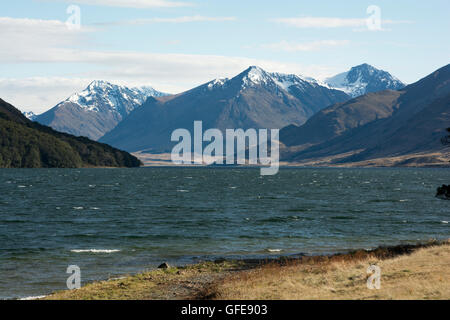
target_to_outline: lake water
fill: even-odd
[[[279,175],[261,177],[259,169],[231,168],[140,168],[136,169],[0,169],[0,298],[15,298],[47,294],[58,289],[66,289],[67,265],[78,265],[81,269],[82,284],[95,279],[102,279],[155,267],[165,261],[178,265],[222,257],[259,257],[298,254],[317,254],[427,240],[449,238],[450,201],[439,200],[434,197],[437,186],[450,182],[450,169],[281,169]]]

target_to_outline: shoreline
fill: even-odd
[[[384,246],[369,250],[364,249],[354,250],[348,252],[325,255],[285,256],[274,258],[229,260],[225,259],[218,259],[180,267],[170,266],[166,268],[140,272],[133,275],[125,275],[118,278],[91,282],[79,289],[58,291],[46,296],[39,296],[37,300],[123,300],[127,299],[138,300],[195,300],[222,299],[221,288],[235,282],[241,284],[243,279],[247,281],[264,270],[271,269],[271,275],[292,268],[303,268],[307,265],[313,275],[327,266],[342,263],[353,265],[368,260],[383,262],[393,261],[398,258],[412,257],[416,252],[435,250],[442,251],[450,256],[450,239],[441,241],[433,240],[425,243]],[[231,292],[232,298],[240,300],[239,296],[233,296],[237,292]],[[245,296],[246,300],[253,298]],[[450,283],[445,283],[449,288]],[[259,299],[264,297],[255,296]],[[445,295],[448,300],[450,297]]]
[[[297,161],[290,161],[283,155],[279,162],[280,168],[284,167],[289,168],[318,168],[322,167],[329,168],[450,168],[450,153],[443,151],[431,151],[429,152],[412,153],[406,155],[377,158],[361,161],[346,162],[342,163],[339,160],[345,158],[349,154],[344,154],[327,157],[299,160]],[[171,160],[171,154],[167,152],[157,153],[139,151],[131,153],[143,163],[142,167],[186,167],[190,168],[195,167],[248,167],[259,168],[263,165],[218,165],[192,164],[176,165]]]

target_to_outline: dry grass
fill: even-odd
[[[447,152],[426,152],[397,156],[371,159],[357,162],[339,163],[339,161],[352,155],[354,155],[365,150],[358,150],[349,152],[328,157],[324,157],[315,159],[308,159],[298,162],[280,162],[280,166],[297,167],[357,167],[427,167],[431,168],[436,167],[449,167],[450,154]],[[290,154],[287,150],[285,156],[285,157]]]
[[[183,299],[194,299],[209,284],[220,280],[234,270],[241,270],[243,263],[239,262],[230,262],[227,261],[219,263],[207,262],[180,268],[174,267],[149,271],[134,275],[121,278],[95,282],[88,284],[77,290],[66,290],[57,292],[44,298],[47,300],[160,300]]]
[[[315,258],[289,263],[283,267],[278,264],[271,264],[249,271],[244,271],[225,279],[209,288],[209,296],[218,299],[279,299],[283,300],[312,299],[450,299],[450,244],[422,248],[408,254],[386,259],[382,255],[372,254],[350,257],[344,255],[334,258]],[[366,283],[369,276],[366,272],[368,266],[374,264],[381,268],[381,290],[368,290]]]

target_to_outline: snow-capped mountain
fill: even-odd
[[[34,112],[30,111],[28,112],[23,112],[23,115],[30,120],[33,121],[35,120],[37,116]]]
[[[157,91],[151,87],[140,87],[130,88],[109,83],[110,82],[96,80],[91,82],[87,88],[80,93],[76,93],[60,104],[67,102],[77,103],[81,107],[91,111],[99,112],[103,110],[115,110],[123,117],[129,114],[136,107],[142,104],[149,96],[156,97],[162,96],[166,94]]]
[[[220,88],[227,88],[231,86],[239,86],[239,91],[237,97],[243,92],[247,92],[250,89],[254,89],[258,88],[271,91],[274,94],[281,96],[284,94],[294,97],[302,104],[302,110],[301,114],[294,115],[290,120],[293,124],[298,122],[298,117],[304,117],[308,118],[323,108],[334,103],[346,101],[352,98],[341,90],[337,90],[313,78],[300,75],[268,72],[257,66],[252,66],[232,79],[217,79],[212,81],[207,84],[208,90]]]
[[[376,92],[388,89],[395,90],[399,90],[405,87],[405,84],[389,73],[385,71],[377,69],[370,65],[366,64],[360,65],[352,68],[348,71],[326,79],[324,82],[331,88],[341,90],[353,97],[361,96],[367,93]]]
[[[36,117],[35,120],[45,125],[50,126],[56,130],[69,133],[78,136],[86,136],[92,139],[96,140],[112,129],[135,109],[144,103],[148,97],[158,97],[167,95],[150,87],[139,87],[131,88],[97,80],[90,83],[88,87],[81,92],[74,94],[67,99],[63,101],[50,110]]]
[[[281,128],[290,124],[300,125],[319,110],[335,103],[349,100],[350,96],[341,91],[318,85],[315,81],[309,81],[299,76],[274,73],[269,73],[258,67],[252,66],[230,79],[217,79],[168,99],[161,100],[149,99],[142,107],[135,110],[115,128],[99,140],[125,150],[135,151],[152,149],[160,151],[169,150],[172,144],[170,140],[171,134],[177,128],[191,129],[195,120],[203,120],[203,129],[216,128],[223,130],[230,128]]]
[[[272,86],[290,92],[292,87],[296,86],[305,87],[312,86],[316,87],[320,85],[318,81],[312,78],[293,74],[274,73],[268,72],[257,66],[252,66],[238,76],[238,77],[241,82],[241,91],[242,91],[250,87],[261,85],[268,87]],[[214,88],[226,86],[231,79],[225,78],[221,78],[210,81],[207,85],[210,90]]]

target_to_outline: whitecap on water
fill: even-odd
[[[119,252],[122,250],[114,249],[74,249],[69,251],[76,253],[112,253]]]
[[[441,223],[446,224],[450,223],[447,221],[441,221]]]
[[[42,296],[31,296],[18,299],[20,300],[34,300],[41,299],[47,297],[44,295],[40,295]]]
[[[177,192],[190,192],[188,190],[180,189],[181,190],[177,190]]]
[[[268,252],[277,253],[275,252],[280,252],[283,250],[281,249],[267,249]]]
[[[82,210],[85,208],[83,207],[73,207],[74,210]]]

